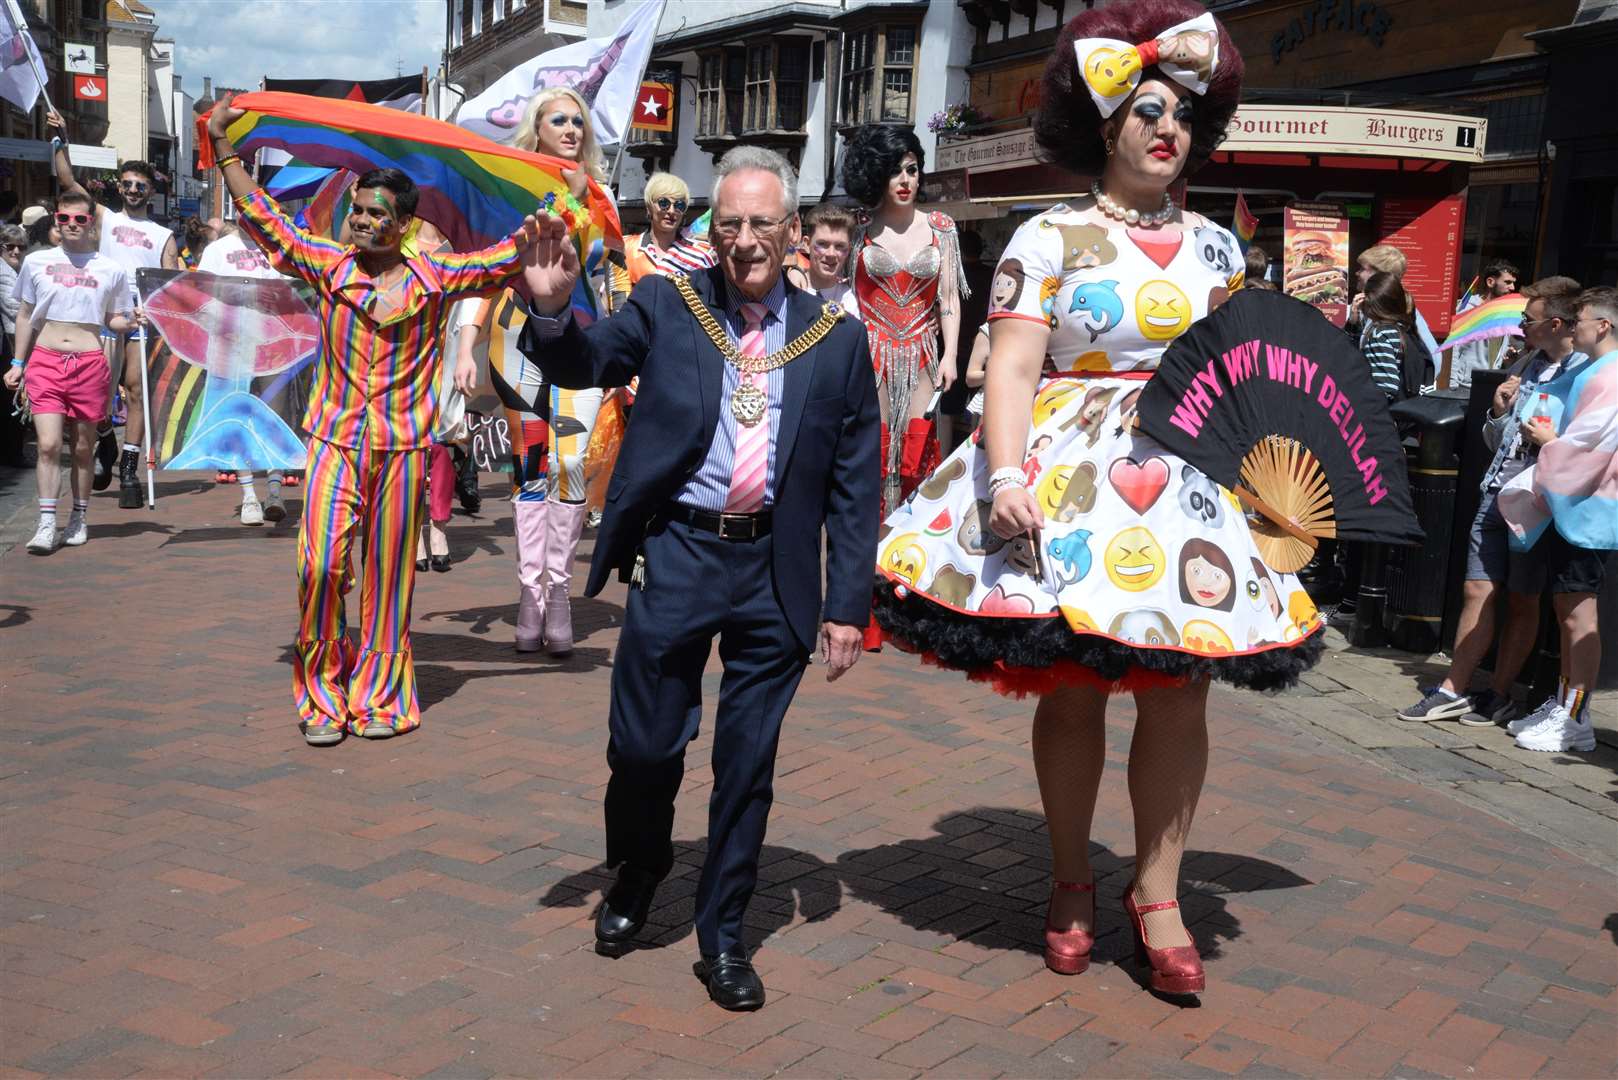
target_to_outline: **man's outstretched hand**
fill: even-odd
[[[560,217],[541,211],[525,220],[523,225],[513,237],[522,256],[524,283],[532,298],[534,310],[543,315],[554,316],[566,308],[581,271],[575,243],[566,225]]]

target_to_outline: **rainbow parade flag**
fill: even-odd
[[[1521,334],[1520,326],[1528,301],[1522,294],[1510,293],[1486,302],[1454,316],[1449,335],[1439,347],[1440,351],[1446,351],[1460,345],[1483,339]]]
[[[495,143],[453,124],[368,103],[275,92],[253,92],[237,96],[231,104],[247,113],[230,126],[230,137],[244,157],[264,147],[282,150],[300,163],[362,174],[374,168],[396,167],[411,177],[422,191],[417,215],[438,227],[456,251],[466,252],[492,245],[516,230],[525,216],[542,207],[563,208],[570,193],[562,171],[576,168],[575,163]],[[622,246],[621,228],[615,206],[599,182],[589,179],[581,220],[569,223],[586,253],[598,242],[610,248]]]
[[[1259,222],[1257,216],[1251,212],[1243,193],[1237,192],[1233,220],[1233,231],[1239,243],[1241,250],[1245,253],[1251,244]]]

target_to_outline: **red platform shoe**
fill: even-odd
[[[1204,991],[1206,982],[1202,961],[1195,945],[1181,946],[1158,949],[1149,946],[1142,916],[1147,913],[1180,907],[1177,899],[1137,906],[1133,898],[1134,885],[1133,881],[1124,896],[1124,905],[1132,923],[1137,963],[1151,969],[1150,986],[1156,992],[1172,995],[1195,995]]]
[[[1044,933],[1045,940],[1044,959],[1047,967],[1053,972],[1064,975],[1077,975],[1088,969],[1094,939],[1091,932],[1082,929],[1056,930],[1051,926],[1049,908]],[[1094,893],[1095,885],[1053,880],[1053,906],[1056,891]]]

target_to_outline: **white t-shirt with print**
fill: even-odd
[[[32,306],[35,325],[48,321],[104,326],[109,316],[130,310],[128,276],[119,264],[98,252],[66,252],[61,246],[34,252],[26,257],[19,271],[14,295],[18,301]]]
[[[136,284],[136,271],[141,268],[157,268],[162,266],[163,251],[173,236],[168,228],[152,220],[132,218],[122,212],[108,209],[101,215],[99,230],[100,234],[100,253],[113,260],[125,270],[132,300]]]
[[[227,276],[258,278],[277,278],[282,276],[273,269],[263,252],[244,238],[240,233],[232,233],[210,243],[205,247],[196,267],[198,271]]]

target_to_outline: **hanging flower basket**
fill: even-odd
[[[989,122],[992,118],[986,113],[968,103],[949,104],[942,110],[933,114],[927,124],[929,130],[938,134],[960,134],[969,128]]]

